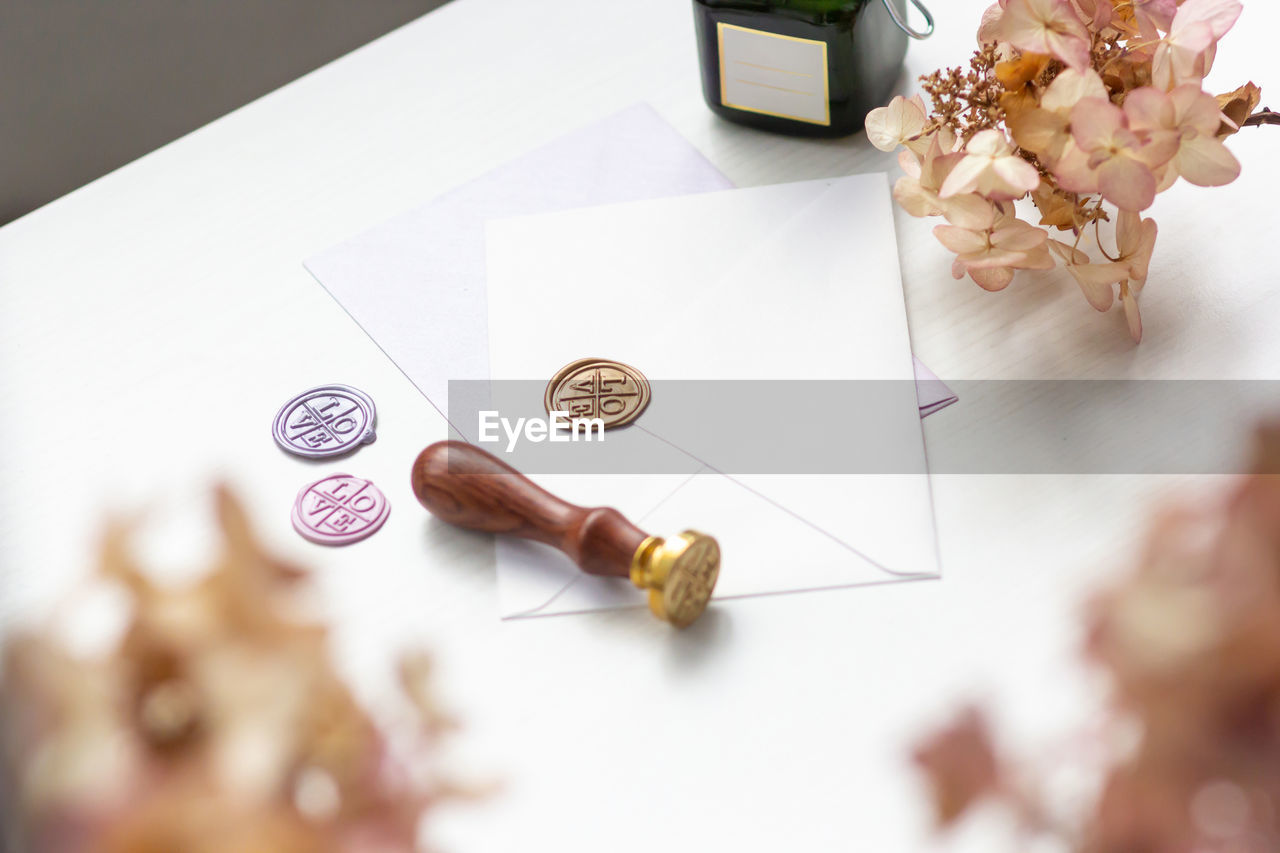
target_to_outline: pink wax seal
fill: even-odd
[[[379,489],[370,481],[343,474],[335,474],[304,487],[298,493],[292,512],[292,522],[295,529],[301,536],[315,543],[334,546],[350,544],[367,538],[382,526],[390,512],[390,505]]]
[[[363,444],[375,441],[376,408],[371,398],[363,392],[347,385],[333,384],[313,388],[294,397],[279,410],[273,423],[273,436],[280,447],[288,452],[309,458],[325,458],[344,454]]]

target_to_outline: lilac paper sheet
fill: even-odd
[[[731,189],[733,184],[646,104],[640,104],[567,135],[463,185],[414,210],[391,219],[304,262],[307,269],[446,418],[449,380],[489,378],[484,230],[487,220],[622,202]],[[956,396],[919,360],[915,362],[922,418],[956,401]]]

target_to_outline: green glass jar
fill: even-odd
[[[867,112],[886,103],[900,75],[909,37],[924,38],[931,34],[934,22],[920,0],[910,0],[928,20],[926,32],[916,32],[906,22],[906,0],[694,0],[694,12],[701,63],[704,95],[711,109],[728,120],[769,130],[808,136],[844,136],[862,128]]]

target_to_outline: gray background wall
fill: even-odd
[[[442,4],[445,0],[0,0],[0,223],[13,219],[190,131]]]

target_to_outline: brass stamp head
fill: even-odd
[[[619,362],[596,358],[586,358],[571,363],[560,369],[548,384],[544,397],[544,405],[549,415],[553,411],[567,412],[572,418],[602,420],[606,429],[629,424],[639,416],[649,404],[651,393],[650,384],[643,374],[635,368]]]
[[[718,578],[721,558],[719,545],[713,537],[693,531],[686,531],[668,541],[652,536],[641,544],[633,559],[630,578],[636,586],[649,591],[649,605],[654,614],[678,628],[686,627],[698,618],[706,608]]]

